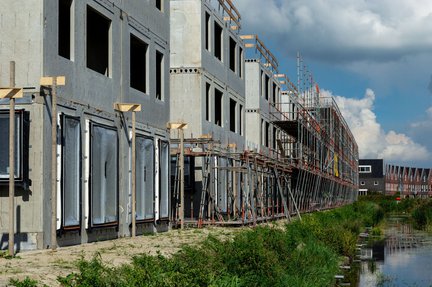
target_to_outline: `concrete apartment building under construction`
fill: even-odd
[[[358,152],[357,145],[334,100],[323,98],[318,88],[299,61],[297,86],[279,72],[277,59],[257,36],[241,35],[241,16],[231,0],[151,0],[147,1],[83,0],[19,1],[0,4],[0,31],[7,31],[8,37],[0,37],[0,88],[9,86],[9,61],[16,62],[16,87],[25,87],[24,98],[16,100],[16,143],[15,244],[17,249],[48,248],[53,243],[51,226],[55,226],[55,239],[60,246],[133,235],[137,233],[161,231],[186,224],[201,226],[205,224],[240,225],[290,217],[301,212],[331,208],[356,200],[358,189]],[[7,246],[9,165],[7,149],[9,145],[6,135],[0,142],[0,217],[1,249]],[[0,99],[0,130],[7,135],[9,120],[9,99]],[[39,84],[42,76],[61,76],[66,78],[65,85]],[[55,115],[58,137],[52,148],[52,101],[58,95]],[[51,176],[54,165],[57,171],[57,180]],[[51,161],[53,150],[58,155]],[[133,122],[136,114],[136,134]]]
[[[200,226],[204,224],[238,225],[263,221],[284,217],[290,218],[292,214],[319,209],[330,208],[355,200],[358,192],[358,147],[335,102],[331,99],[322,98],[316,85],[302,68],[298,88],[284,75],[278,73],[277,60],[256,35],[238,35],[241,16],[230,0],[207,1],[191,0],[187,1],[171,1],[171,120],[187,123],[184,153],[186,157],[185,169],[182,175],[180,160],[182,150],[177,139],[171,141],[173,187],[172,220],[173,225],[186,223]],[[180,187],[183,178],[185,182],[185,189],[183,194]],[[245,68],[236,62],[245,58]],[[177,136],[177,132],[172,130],[172,135]]]
[[[9,87],[9,61],[16,61],[16,87],[27,87],[24,97],[16,100],[16,146],[15,239],[16,249],[49,248],[52,216],[51,199],[51,87],[40,87],[41,76],[66,76],[66,85],[58,88],[57,119],[58,134],[57,145],[57,240],[59,245],[75,244],[130,235],[131,221],[131,113],[115,111],[113,104],[118,103],[142,103],[142,112],[136,112],[136,190],[136,211],[137,233],[168,228],[169,206],[169,135],[165,127],[169,117],[169,12],[169,1],[162,0],[150,1],[71,0],[27,1],[1,1],[0,6],[1,21],[0,58],[0,87]],[[0,126],[3,136],[0,142],[0,192],[0,232],[2,236],[1,249],[7,245],[8,215],[8,147],[9,99],[0,101]]]

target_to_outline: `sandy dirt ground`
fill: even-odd
[[[7,286],[11,278],[21,280],[27,277],[38,281],[42,287],[44,283],[48,286],[60,286],[57,280],[57,276],[65,276],[77,270],[76,265],[77,260],[83,257],[89,259],[99,253],[104,263],[116,266],[130,262],[132,256],[145,253],[154,255],[158,252],[164,255],[169,255],[175,253],[184,245],[197,244],[211,234],[223,240],[230,238],[237,232],[250,227],[233,228],[209,227],[209,228],[200,229],[172,230],[168,232],[151,235],[139,236],[132,238],[126,238],[67,247],[61,247],[54,251],[48,250],[26,251],[17,254],[16,258],[8,259],[4,258],[0,258],[0,286]]]

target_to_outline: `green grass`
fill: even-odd
[[[341,273],[339,266],[343,260],[346,265],[355,257],[358,234],[367,227],[372,227],[371,234],[378,238],[383,234],[379,225],[387,213],[400,212],[413,212],[413,217],[429,224],[432,220],[431,206],[416,200],[404,200],[398,204],[394,198],[381,196],[374,199],[363,199],[353,204],[332,210],[303,215],[303,221],[297,220],[283,227],[259,226],[253,229],[243,230],[223,239],[217,235],[210,235],[202,242],[182,247],[181,250],[169,257],[158,254],[154,256],[139,254],[132,257],[132,263],[114,267],[102,262],[100,254],[89,260],[82,259],[77,262],[78,271],[57,279],[63,286],[110,286],[114,287],[141,286],[265,286],[273,287],[284,286],[314,287],[335,285],[334,275]]]
[[[170,257],[160,255],[152,256],[143,254],[134,256],[131,263],[116,267],[109,266],[102,262],[101,257],[97,256],[90,260],[81,259],[78,263],[79,271],[58,279],[63,286],[273,286],[334,286],[334,275],[338,273],[341,258],[355,258],[355,246],[359,233],[366,226],[374,226],[384,218],[383,208],[375,203],[362,201],[335,210],[304,215],[302,221],[297,220],[281,228],[262,226],[236,233],[232,238],[223,240],[211,235],[204,241],[192,246],[184,246],[181,250]]]

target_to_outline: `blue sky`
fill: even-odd
[[[292,81],[296,83],[296,52],[300,52],[305,62],[324,94],[334,96],[347,120],[358,143],[361,158],[383,158],[388,163],[425,167],[432,167],[432,1],[428,0],[235,0],[234,2],[242,17],[242,34],[257,34],[276,56],[280,64],[279,71],[289,76]]]

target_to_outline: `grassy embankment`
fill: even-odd
[[[119,267],[112,267],[105,263],[97,256],[90,260],[81,260],[77,263],[79,271],[58,279],[65,286],[309,286],[334,286],[334,275],[340,273],[339,266],[343,260],[353,259],[359,233],[367,226],[377,226],[387,213],[410,213],[417,226],[425,229],[432,224],[432,201],[409,199],[396,203],[393,197],[376,196],[372,198],[365,198],[353,204],[330,211],[304,215],[302,221],[294,221],[283,228],[264,226],[240,232],[231,239],[223,241],[210,237],[196,247],[185,246],[182,250],[170,257],[161,256],[136,255],[130,264],[126,264]],[[24,281],[13,283],[16,286],[37,286],[37,282],[29,281],[24,285]],[[371,230],[380,233],[379,227]]]
[[[58,279],[65,286],[299,286],[334,286],[334,276],[340,272],[339,267],[343,259],[354,258],[357,239],[364,226],[374,226],[385,216],[381,206],[371,202],[357,202],[357,203],[330,211],[304,215],[302,221],[294,221],[283,228],[277,227],[262,226],[236,234],[232,239],[223,241],[210,237],[200,244],[193,247],[186,246],[172,257],[141,255],[133,257],[132,263],[116,267],[109,266],[97,256],[91,260],[80,260],[77,264],[80,271]],[[36,281],[26,285],[19,285],[23,282],[14,282],[14,286],[37,286]]]

